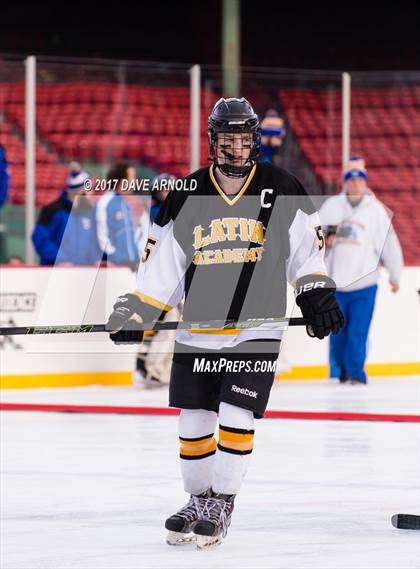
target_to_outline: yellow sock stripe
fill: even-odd
[[[219,428],[219,446],[224,449],[237,451],[244,452],[248,452],[252,451],[253,447],[253,443],[254,435],[253,431],[246,431],[242,433],[228,431],[223,428]]]
[[[221,438],[219,438],[219,447],[223,447],[223,449],[224,449],[239,451],[243,452],[248,451],[252,451],[253,447],[253,441],[243,442],[242,443],[225,440]]]
[[[181,457],[195,457],[199,458],[200,456],[215,452],[217,443],[213,436],[208,438],[195,441],[187,440],[180,438],[180,453]]]
[[[227,431],[221,428],[219,428],[219,438],[223,438],[225,440],[232,442],[248,442],[253,440],[254,434],[249,432],[245,433],[236,433]]]
[[[189,438],[180,436],[179,439],[181,443],[202,443],[200,442],[211,440],[213,436],[213,433],[210,433],[210,434],[198,437]]]

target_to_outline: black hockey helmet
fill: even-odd
[[[217,101],[208,119],[208,136],[210,152],[210,157],[225,175],[237,178],[246,176],[258,158],[260,143],[260,131],[259,120],[251,105],[244,97],[240,98],[222,98]],[[220,142],[219,134],[241,134],[248,133],[251,135],[251,144],[243,147],[250,154],[241,166],[227,163],[233,160],[234,157],[231,152],[223,148],[223,142]],[[217,150],[217,143],[222,145],[221,153],[226,157],[227,161],[220,162]]]

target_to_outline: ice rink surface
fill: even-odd
[[[177,417],[169,416],[19,412],[1,412],[1,569],[101,569],[184,568],[379,569],[418,569],[420,562],[420,532],[393,529],[389,521],[392,513],[420,513],[419,469],[420,449],[419,423],[343,421],[263,420],[256,423],[255,449],[248,474],[237,498],[232,524],[222,547],[204,553],[191,547],[177,548],[165,545],[164,519],[185,503],[178,465]],[[329,410],[394,413],[419,413],[419,381],[414,378],[372,380],[368,386],[329,385],[324,382],[282,382],[273,389],[270,409]],[[104,405],[164,405],[167,395],[164,391],[146,392],[129,388],[93,388],[3,391],[2,402],[86,403]]]

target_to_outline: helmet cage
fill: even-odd
[[[247,116],[243,113],[237,114],[228,112],[224,114],[216,112],[220,102],[225,103],[230,101],[221,99],[215,106],[208,120],[208,138],[210,154],[210,158],[217,167],[228,177],[239,178],[246,176],[250,171],[257,159],[260,149],[260,141],[261,137],[258,116],[253,112],[252,108],[245,99],[235,100],[241,103],[248,105]],[[224,146],[223,141],[223,134],[251,134],[251,140],[250,145],[243,145],[243,150],[246,150],[249,154],[246,160],[240,165],[229,164],[233,158],[233,154],[229,155],[227,150],[225,154],[226,158],[222,161],[220,158],[220,146]],[[234,155],[237,156],[237,148]]]

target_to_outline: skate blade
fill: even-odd
[[[196,534],[196,541],[197,549],[200,550],[207,550],[212,549],[220,545],[223,539],[221,535],[217,536],[206,536]]]
[[[179,532],[169,531],[166,539],[166,543],[171,546],[183,546],[188,545],[195,544],[197,540],[195,535],[191,533],[192,534],[187,534]]]

